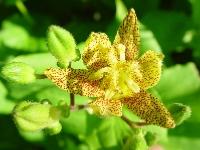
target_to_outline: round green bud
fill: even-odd
[[[67,68],[68,67],[70,62],[78,60],[80,58],[80,54],[76,48],[76,43],[73,37],[70,32],[69,32],[63,28],[58,26],[52,25],[51,27],[50,25],[47,35],[47,42],[49,51],[51,52],[53,56],[57,59],[59,66],[63,68]]]
[[[10,63],[4,66],[2,70],[2,75],[5,76],[3,77],[9,81],[19,83],[24,84],[33,83],[31,82],[35,81],[36,77],[34,71],[34,69],[30,66],[24,63],[20,62],[13,62],[11,63]]]
[[[175,121],[176,125],[180,125],[182,123],[191,116],[191,108],[188,106],[178,103],[176,103],[172,104],[169,108],[169,110],[172,116]]]
[[[58,109],[54,109],[55,107],[48,104],[47,103],[43,104],[36,102],[23,101],[16,105],[13,111],[13,114],[14,120],[18,128],[25,131],[35,131],[40,130],[46,128],[55,128],[54,131],[55,129],[58,133],[58,125],[60,117],[59,115],[61,111]]]

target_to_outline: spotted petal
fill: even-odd
[[[136,114],[147,123],[150,124],[158,125],[162,127],[168,128],[172,128],[175,127],[175,123],[171,115],[162,103],[150,94],[145,92],[146,91],[142,91],[139,93],[137,93],[131,97],[127,98],[126,98],[121,102],[125,105],[132,111]]]
[[[114,49],[113,49],[109,40],[109,39],[106,34],[102,33],[95,33],[93,31],[87,40],[86,43],[82,57],[83,61],[86,65],[88,69],[98,70],[104,67],[110,66],[109,65],[116,62],[117,60],[116,54],[114,53]]]
[[[89,107],[93,110],[95,114],[102,116],[120,116],[118,117],[122,116],[122,104],[120,100],[107,100],[103,98],[99,98],[99,99],[93,101],[89,103]]]
[[[134,9],[131,9],[128,13],[127,15],[120,26],[117,33],[113,44],[115,45],[122,44],[126,47],[126,60],[131,60],[137,57],[138,56],[138,52],[140,41],[139,31],[137,17],[135,13]]]
[[[74,94],[91,97],[98,97],[103,95],[104,93],[104,91],[100,89],[100,83],[98,80],[92,81],[87,78],[92,74],[88,70],[78,69],[63,69],[55,68],[51,68],[47,70],[46,70],[44,74],[54,83],[60,88]]]
[[[139,84],[142,89],[147,89],[157,84],[160,79],[161,74],[161,70],[162,62],[164,56],[161,53],[153,51],[149,50],[151,51],[147,51],[139,60],[140,71],[142,75],[143,78]]]

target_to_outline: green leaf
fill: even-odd
[[[90,147],[90,149],[96,149],[102,147],[102,149],[108,149],[112,147],[117,146],[118,148],[116,149],[121,149],[118,147],[122,147],[123,145],[123,139],[127,137],[131,134],[131,130],[130,127],[120,118],[112,117],[110,118],[104,118],[104,119],[101,124],[93,134],[88,137],[86,141]]]
[[[0,114],[10,114],[12,111],[15,105],[15,102],[14,104],[13,100],[5,98],[1,98],[0,103]]]
[[[184,122],[184,123],[179,126],[176,127],[175,130],[170,130],[169,134],[173,136],[178,136],[176,137],[184,136],[190,138],[199,138],[199,134],[200,133],[196,132],[200,130],[200,117],[199,113],[200,113],[199,107],[200,103],[199,98],[200,100],[200,92],[199,94],[200,87],[196,92],[190,95],[186,96],[180,97],[176,100],[178,103],[182,103],[190,107],[191,107],[192,112],[191,117]]]
[[[190,20],[187,16],[182,13],[173,12],[173,11],[168,12],[164,11],[157,11],[153,12],[150,12],[145,15],[141,21],[145,26],[146,26],[154,33],[155,37],[158,41],[161,47],[161,48],[166,55],[176,48],[182,44],[182,39],[185,33],[189,26]],[[173,41],[172,39],[173,37]]]
[[[102,147],[109,147],[114,146],[118,144],[116,136],[116,133],[115,128],[116,130],[115,124],[116,126],[115,121],[117,120],[112,119],[112,121],[110,120],[111,121],[106,120],[102,123],[97,132],[98,139],[101,144]],[[120,131],[120,123],[118,127],[119,129]]]
[[[164,146],[168,149],[176,150],[174,149],[183,150],[189,150],[192,144],[193,149],[199,149],[199,147],[200,145],[198,144],[200,139],[197,131],[199,131],[200,129],[200,124],[199,119],[200,121],[199,114],[199,102],[198,100],[200,96],[198,90],[196,94],[192,94],[189,96],[183,96],[183,97],[178,99],[178,101],[188,105],[190,106],[192,110],[192,114],[191,117],[182,124],[179,126],[178,126],[173,130],[169,130],[169,140],[164,142]]]
[[[12,100],[6,98],[8,93],[7,89],[6,88],[2,82],[1,81],[0,79],[0,114],[9,114],[12,110],[15,104]]]
[[[172,136],[170,137],[168,142],[162,143],[163,147],[167,150],[189,150],[191,149],[196,150],[200,149],[200,138],[188,138],[183,136],[181,137],[176,137]]]
[[[49,53],[34,53],[36,54],[22,55],[21,55],[13,59],[10,59],[9,63],[10,62],[22,62],[27,64],[33,67],[36,73],[38,74],[42,74],[44,71],[45,70],[51,67],[56,67],[56,61],[54,57]]]
[[[162,73],[161,79],[158,85],[155,87],[160,95],[162,99],[162,100],[166,101],[178,99],[180,97],[182,97],[193,93],[198,90],[198,89],[200,86],[200,80],[199,75],[197,69],[193,63],[187,63],[189,64],[181,65],[176,65],[170,68],[164,70],[163,75]]]
[[[86,112],[82,111],[75,111],[77,112],[72,112],[69,117],[70,118],[64,119],[62,119],[61,122],[63,126],[63,132],[67,134],[71,134],[75,136],[84,136],[86,132],[87,125],[86,118],[87,115]]]
[[[200,17],[200,1],[198,0],[189,0],[190,4],[191,2],[192,8],[192,18],[195,25],[199,28],[200,28],[200,21],[199,23]]]
[[[41,100],[44,99],[48,99],[51,103],[56,104],[61,100],[64,100],[68,102],[69,104],[69,93],[68,93],[65,91],[60,89],[54,85],[52,84],[51,84],[42,90],[38,90],[35,94],[36,97],[38,97],[36,98]]]
[[[119,21],[119,22],[123,22],[122,21],[126,15],[128,11],[127,10],[127,9],[122,0],[115,0],[116,8],[116,10],[115,19]]]
[[[171,114],[174,120],[175,120],[176,126],[182,124],[183,122],[184,121],[188,119],[191,115],[191,108],[188,106],[184,105],[180,103],[173,103],[169,108],[168,107],[169,111]]]
[[[151,31],[145,26],[141,23],[140,24],[140,35],[141,39],[140,50],[140,54],[144,54],[146,51],[151,50],[157,51],[160,52],[162,51],[160,46],[152,31]]]
[[[52,54],[57,60],[60,65],[65,68],[68,67],[68,66],[71,61],[75,61],[79,59],[80,57],[80,55],[76,48],[76,45],[75,40],[69,31],[65,30],[65,29],[58,26],[52,25],[51,27],[50,25],[47,35],[47,41],[49,50]]]
[[[0,94],[0,98],[2,98],[6,96],[8,92],[7,91],[6,87],[4,85],[1,81],[0,79],[0,92],[1,90]]]
[[[164,101],[164,102],[169,103],[173,101],[177,103],[182,103],[187,106],[191,107],[192,112],[191,117],[182,124],[178,126],[173,130],[169,130],[169,134],[177,138],[177,144],[179,141],[179,137],[181,143],[181,136],[189,139],[187,140],[191,140],[188,138],[199,138],[199,134],[196,132],[200,130],[200,121],[199,113],[200,113],[199,109],[200,101],[199,103],[200,95],[199,91],[200,87],[200,80],[198,72],[194,64],[192,63],[187,63],[189,64],[181,65],[177,65],[173,67],[164,70],[162,77],[161,75],[161,80],[157,87],[156,88]],[[176,148],[182,150],[182,145],[181,148]]]
[[[19,20],[21,19],[17,16],[13,16],[12,18],[5,20],[2,23],[2,29],[0,33],[1,37],[1,41],[3,45],[7,48],[18,51],[34,52],[39,51],[47,51],[44,38],[39,37],[35,37],[31,35],[24,22],[24,20]],[[21,23],[18,23],[19,22]]]
[[[113,41],[118,29],[120,24],[126,15],[127,13],[128,12],[126,7],[123,1],[121,0],[115,0],[116,10],[115,16],[111,22],[108,26],[106,30],[108,32],[106,32],[109,37],[111,40],[112,41]]]
[[[199,109],[200,103],[199,98],[200,100],[200,92],[199,94],[200,87],[196,92],[191,94],[192,95],[184,96],[178,99],[178,102],[180,102],[191,107],[192,112],[191,117],[185,122],[190,122],[198,124],[200,124],[200,114],[199,116],[200,111]],[[199,128],[200,130],[200,126],[198,126]]]
[[[9,92],[9,97],[15,100],[16,101],[20,101],[26,99],[31,99],[29,100],[35,99],[36,95],[35,95],[38,91],[42,91],[50,86],[55,86],[48,80],[36,80],[36,82],[30,84],[24,85],[11,83],[7,83],[7,85]]]

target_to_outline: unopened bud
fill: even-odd
[[[59,120],[61,116],[61,111],[55,107],[50,105],[51,104],[43,104],[36,102],[32,102],[24,101],[16,105],[16,106],[13,111],[14,120],[18,128],[25,131],[35,131],[47,128],[53,132],[50,134],[57,133],[61,130]]]
[[[79,59],[80,57],[80,55],[77,49],[76,48],[76,44],[74,39],[70,32],[69,32],[63,28],[62,28],[58,26],[52,25],[51,27],[50,25],[47,35],[47,41],[49,50],[52,54],[57,59],[59,66],[63,68],[67,68],[68,66],[71,61],[75,61]]]
[[[35,81],[36,77],[34,71],[34,69],[30,66],[24,63],[20,62],[13,62],[11,63],[10,63],[4,66],[2,70],[2,73],[5,79],[10,80],[8,81],[24,84],[33,83],[31,82]]]

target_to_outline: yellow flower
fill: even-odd
[[[108,116],[112,115],[117,116],[122,116],[122,105],[127,106],[132,111],[149,124],[159,125],[163,127],[171,128],[175,126],[174,120],[173,119],[168,111],[160,101],[155,98],[150,94],[145,91],[157,84],[160,78],[163,55],[160,53],[150,50],[148,51],[139,58],[138,56],[140,39],[137,18],[134,10],[131,8],[118,30],[113,45],[105,33],[91,33],[86,43],[82,57],[83,61],[88,68],[84,70],[72,69],[50,69],[45,71],[45,75],[61,88],[75,94],[92,97],[96,97],[98,98],[89,104],[95,113],[104,116]]]

